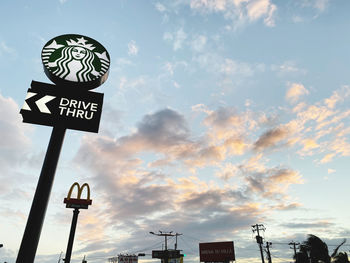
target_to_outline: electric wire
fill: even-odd
[[[197,238],[190,236],[188,234],[184,234],[181,236],[188,237],[197,241],[204,242],[204,240],[201,240]]]
[[[189,245],[185,239],[181,236],[180,235],[180,239],[185,243],[186,247],[186,249],[188,249],[192,252],[190,253],[187,252],[186,254],[192,255],[196,255],[198,252],[198,250],[196,249],[194,249],[193,245]]]

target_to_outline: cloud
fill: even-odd
[[[333,109],[336,105],[338,103],[343,102],[348,96],[349,98],[350,92],[350,87],[348,86],[344,86],[340,89],[342,90],[337,90],[333,92],[332,96],[329,98],[325,99],[325,104],[326,104],[328,108]]]
[[[319,148],[320,146],[314,139],[310,138],[302,139],[300,143],[304,146],[303,147],[298,153],[304,156],[305,155],[312,155],[313,153],[312,149],[313,150]]]
[[[76,158],[76,162],[82,162],[90,164],[93,171],[97,173],[96,180],[108,189],[118,188],[115,195],[118,199],[124,197],[123,205],[118,205],[118,210],[126,214],[131,215],[127,210],[129,206],[137,207],[133,213],[142,214],[146,210],[151,214],[154,207],[165,207],[169,201],[168,199],[178,191],[188,191],[183,186],[182,181],[165,181],[166,184],[154,185],[150,182],[159,180],[164,182],[166,175],[159,173],[152,172],[145,170],[155,166],[144,166],[142,161],[136,157],[139,154],[151,151],[155,153],[162,153],[165,158],[180,161],[189,166],[193,165],[197,166],[208,165],[225,159],[225,146],[202,145],[197,142],[190,140],[190,132],[184,117],[173,110],[169,109],[165,109],[152,114],[146,115],[138,125],[136,130],[133,134],[121,137],[116,140],[106,137],[100,137],[92,140],[86,138]],[[206,125],[212,124],[221,127],[225,127],[230,124],[238,125],[236,117],[228,112],[226,116],[219,116],[217,111],[208,117]],[[279,181],[274,177],[278,178],[277,173],[270,180]],[[123,184],[128,184],[128,189],[123,189]],[[237,140],[231,143],[241,144]],[[198,184],[194,178],[191,182],[196,182],[194,186]],[[168,204],[168,209],[173,209]],[[220,112],[225,112],[224,108]],[[290,175],[286,171],[285,175]],[[100,181],[100,177],[105,179]]]
[[[274,211],[284,212],[303,209],[303,204],[296,201],[289,195],[290,186],[304,183],[303,174],[285,164],[276,165],[268,159],[267,149],[272,149],[282,155],[287,147],[299,154],[321,155],[326,159],[326,154],[335,154],[329,157],[329,161],[335,156],[347,156],[349,147],[347,139],[350,129],[346,129],[347,113],[339,108],[346,102],[334,97],[337,101],[331,110],[325,100],[311,104],[305,102],[301,105],[272,112],[253,112],[250,108],[245,111],[239,111],[232,107],[221,107],[213,109],[203,103],[192,106],[191,122],[180,112],[168,108],[144,115],[129,134],[115,138],[111,132],[92,137],[86,136],[75,159],[79,166],[84,165],[97,192],[102,193],[98,202],[104,204],[98,216],[89,219],[84,226],[87,230],[90,222],[97,222],[100,215],[105,215],[102,225],[115,235],[123,234],[123,247],[140,248],[138,241],[130,237],[136,229],[144,232],[170,228],[199,235],[205,229],[208,237],[214,237],[218,232],[227,235],[233,230],[226,220],[234,220],[236,229],[243,229],[248,222],[252,223]],[[105,245],[112,251],[113,237],[104,236],[101,229],[94,234],[95,238],[90,240],[87,247],[96,249],[95,253],[99,253],[101,247],[99,243],[101,239],[106,241]],[[201,135],[195,135],[191,127],[202,128]],[[193,124],[202,123],[200,127]],[[174,70],[172,63],[170,69]],[[287,121],[279,123],[282,119]]]
[[[249,148],[248,140],[247,139],[250,131],[256,126],[256,122],[252,118],[251,114],[249,112],[239,113],[233,108],[229,107],[221,107],[214,111],[207,110],[204,105],[196,105],[192,110],[204,112],[207,116],[204,118],[203,123],[208,129],[207,135],[210,140],[209,142],[217,146],[223,154],[234,155],[241,155],[245,153]]]
[[[175,32],[174,39],[173,48],[175,51],[182,48],[183,44],[187,37],[187,35],[181,27],[176,33]]]
[[[166,11],[166,8],[162,3],[158,2],[155,4],[156,9],[160,12],[162,13]]]
[[[272,4],[270,0],[237,0],[233,1],[225,0],[191,0],[190,6],[193,10],[197,10],[203,13],[223,13],[224,17],[227,19],[241,23],[252,22],[263,19],[265,26],[275,26],[274,16],[277,9],[276,5]]]
[[[195,37],[194,35],[192,42],[191,41],[191,46],[194,51],[199,52],[203,51],[206,45],[207,41],[207,37],[203,35],[196,35]]]
[[[302,2],[302,6],[305,7],[311,7],[315,9],[320,12],[324,12],[327,8],[329,5],[330,0],[305,0]]]
[[[218,110],[210,112],[206,118],[205,117],[204,124],[216,128],[228,128],[232,129],[232,127],[237,127],[241,125],[243,121],[243,119],[236,112],[233,108],[224,107],[220,107]]]
[[[297,63],[294,61],[286,61],[279,65],[274,65],[276,64],[271,65],[271,70],[279,73],[284,75],[289,74],[306,74],[307,71],[305,69],[298,67]]]
[[[220,71],[227,75],[238,75],[242,76],[249,77],[253,75],[253,70],[251,66],[249,64],[245,63],[239,63],[230,59],[225,59],[224,63],[222,66]]]
[[[309,223],[291,223],[281,224],[281,226],[288,228],[298,229],[299,228],[303,229],[318,228],[328,228],[335,224],[332,223],[327,221],[315,221],[317,222]]]
[[[167,72],[172,76],[174,75],[176,69],[177,70],[179,68],[184,69],[188,67],[188,63],[185,61],[177,61],[173,63],[171,62],[166,62],[164,66],[164,68],[166,71]]]
[[[278,205],[272,206],[271,205],[271,209],[274,210],[287,211],[299,209],[302,207],[302,204],[298,203],[293,203],[287,204],[283,203]]]
[[[0,116],[6,116],[6,118],[0,118],[0,134],[1,138],[0,143],[0,166],[2,171],[2,174],[7,170],[17,166],[26,159],[26,155],[29,148],[31,144],[28,134],[31,129],[25,124],[22,123],[21,115],[19,113],[19,108],[15,101],[11,98],[6,98],[0,94]]]
[[[101,193],[101,199],[93,202],[104,204],[102,210],[109,211],[99,223],[103,227],[110,229],[110,233],[117,232],[122,229],[132,235],[136,228],[139,232],[172,227],[178,231],[185,232],[191,231],[192,235],[201,234],[205,229],[208,237],[213,237],[218,233],[226,233],[232,229],[232,221],[236,230],[245,227],[248,222],[253,223],[261,212],[250,205],[240,191],[234,191],[230,189],[221,189],[202,180],[195,176],[183,177],[177,177],[145,170],[141,162],[131,162],[136,157],[130,156],[117,156],[111,153],[116,145],[104,146],[106,142],[99,140],[87,140],[80,150],[76,158],[77,162],[87,164],[86,168],[91,174],[95,191]],[[136,240],[131,241],[126,236],[119,250],[126,249],[131,246],[141,246],[140,242]],[[101,239],[107,240],[96,232],[96,241],[91,240],[91,248],[100,249],[97,245]],[[82,225],[89,230],[89,222],[96,222],[95,217]],[[98,148],[103,147],[103,152]],[[235,203],[233,211],[232,203]],[[145,118],[142,123],[147,122]]]
[[[129,42],[128,45],[128,54],[132,56],[136,56],[138,54],[139,50],[138,46],[137,46],[135,41],[133,40]]]
[[[217,79],[215,86],[219,86],[222,92],[221,95],[224,93],[235,91],[239,88],[246,87],[247,82],[251,81],[252,77],[260,73],[265,71],[266,67],[264,64],[258,63],[248,63],[220,56],[215,52],[197,52],[193,58],[192,61],[197,64],[201,70]],[[215,90],[216,94],[219,91]]]
[[[182,154],[194,147],[189,137],[190,135],[188,125],[184,117],[175,111],[170,109],[164,109],[152,114],[148,114],[138,123],[136,131],[129,135],[120,137],[117,141],[107,136],[99,137],[96,151],[103,153],[104,152],[110,156],[119,156],[122,160],[126,160],[136,154],[143,152],[162,152],[167,155],[169,154],[175,158],[183,158]],[[138,163],[137,159],[133,159],[132,162],[137,164]]]
[[[153,114],[146,115],[138,126],[138,131],[133,138],[143,138],[140,140],[145,140],[149,142],[150,145],[154,145],[169,146],[188,141],[189,131],[184,117],[179,114],[175,111],[170,109],[164,109],[166,110],[159,111]]]
[[[255,141],[254,148],[255,150],[260,151],[268,148],[272,148],[274,147],[280,142],[287,138],[288,134],[289,134],[288,130],[284,127],[279,127],[277,128],[271,129],[262,134],[256,142]]]
[[[329,4],[330,0],[315,0],[314,3],[314,7],[320,11],[322,12],[325,11]]]
[[[288,85],[289,87],[289,88],[286,94],[286,100],[291,103],[296,103],[299,99],[301,96],[309,94],[309,92],[302,84],[298,83],[292,83]]]
[[[0,43],[0,56],[4,55],[3,54],[7,55],[11,55],[13,57],[17,57],[17,51],[13,48],[9,46],[3,41],[1,42]]]
[[[263,173],[257,172],[259,173],[249,173],[245,178],[248,184],[249,190],[251,192],[265,197],[269,197],[278,199],[282,197],[286,197],[286,192],[291,184],[302,184],[303,182],[301,175],[297,172],[289,169],[283,168],[266,168]]]
[[[254,21],[264,17],[264,23],[268,26],[273,26],[275,25],[274,21],[273,16],[274,13],[277,9],[276,5],[272,4],[269,0],[259,0],[255,1],[250,1],[247,5],[247,13],[250,20]]]
[[[191,8],[195,9],[199,9],[201,8],[206,9],[210,11],[222,11],[226,9],[226,4],[227,4],[225,0],[208,0],[210,1],[204,0],[192,0],[190,4]]]
[[[327,172],[329,174],[335,173],[337,171],[334,169],[328,169]]]
[[[166,41],[172,42],[173,46],[173,50],[176,51],[183,48],[184,43],[185,45],[185,40],[187,39],[187,35],[182,27],[176,31],[172,33],[168,32],[165,32],[163,36],[163,39]]]
[[[229,179],[234,177],[238,175],[239,171],[239,168],[231,163],[226,163],[228,164],[224,164],[221,168],[216,174],[216,176],[226,181],[230,180]]]

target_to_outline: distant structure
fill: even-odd
[[[138,263],[138,256],[134,254],[131,255],[127,254],[120,254],[116,257],[113,257],[108,259],[108,262],[111,263]]]

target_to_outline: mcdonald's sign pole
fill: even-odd
[[[100,43],[93,39],[85,36],[73,34],[68,34],[53,38],[43,47],[41,55],[45,74],[56,85],[32,81],[30,90],[28,89],[24,104],[20,112],[25,123],[44,125],[53,127],[52,132],[30,211],[17,258],[16,263],[33,263],[40,237],[42,227],[51,191],[57,165],[65,134],[66,129],[72,129],[98,133],[103,101],[103,94],[90,91],[104,83],[107,79],[109,71],[110,59],[108,52]]]
[[[89,185],[85,183],[80,188],[80,186],[76,181],[71,187],[68,193],[67,198],[64,199],[64,203],[66,203],[66,208],[73,208],[73,214],[72,221],[69,238],[66,252],[65,259],[64,258],[65,263],[70,263],[72,250],[77,222],[79,213],[79,209],[88,209],[88,206],[91,205],[92,201],[90,198],[90,190]],[[82,192],[85,187],[87,188],[87,198],[82,200],[81,196]],[[71,198],[71,196],[72,192],[76,185],[77,189],[77,198]]]

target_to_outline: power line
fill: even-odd
[[[187,243],[183,237],[180,237],[183,242],[187,245],[187,248],[189,248],[193,254],[199,253],[198,252],[198,250],[193,248],[193,244],[192,246]]]
[[[204,242],[204,240],[201,240],[197,238],[190,236],[187,234],[183,234],[183,236],[188,237],[197,241]]]

